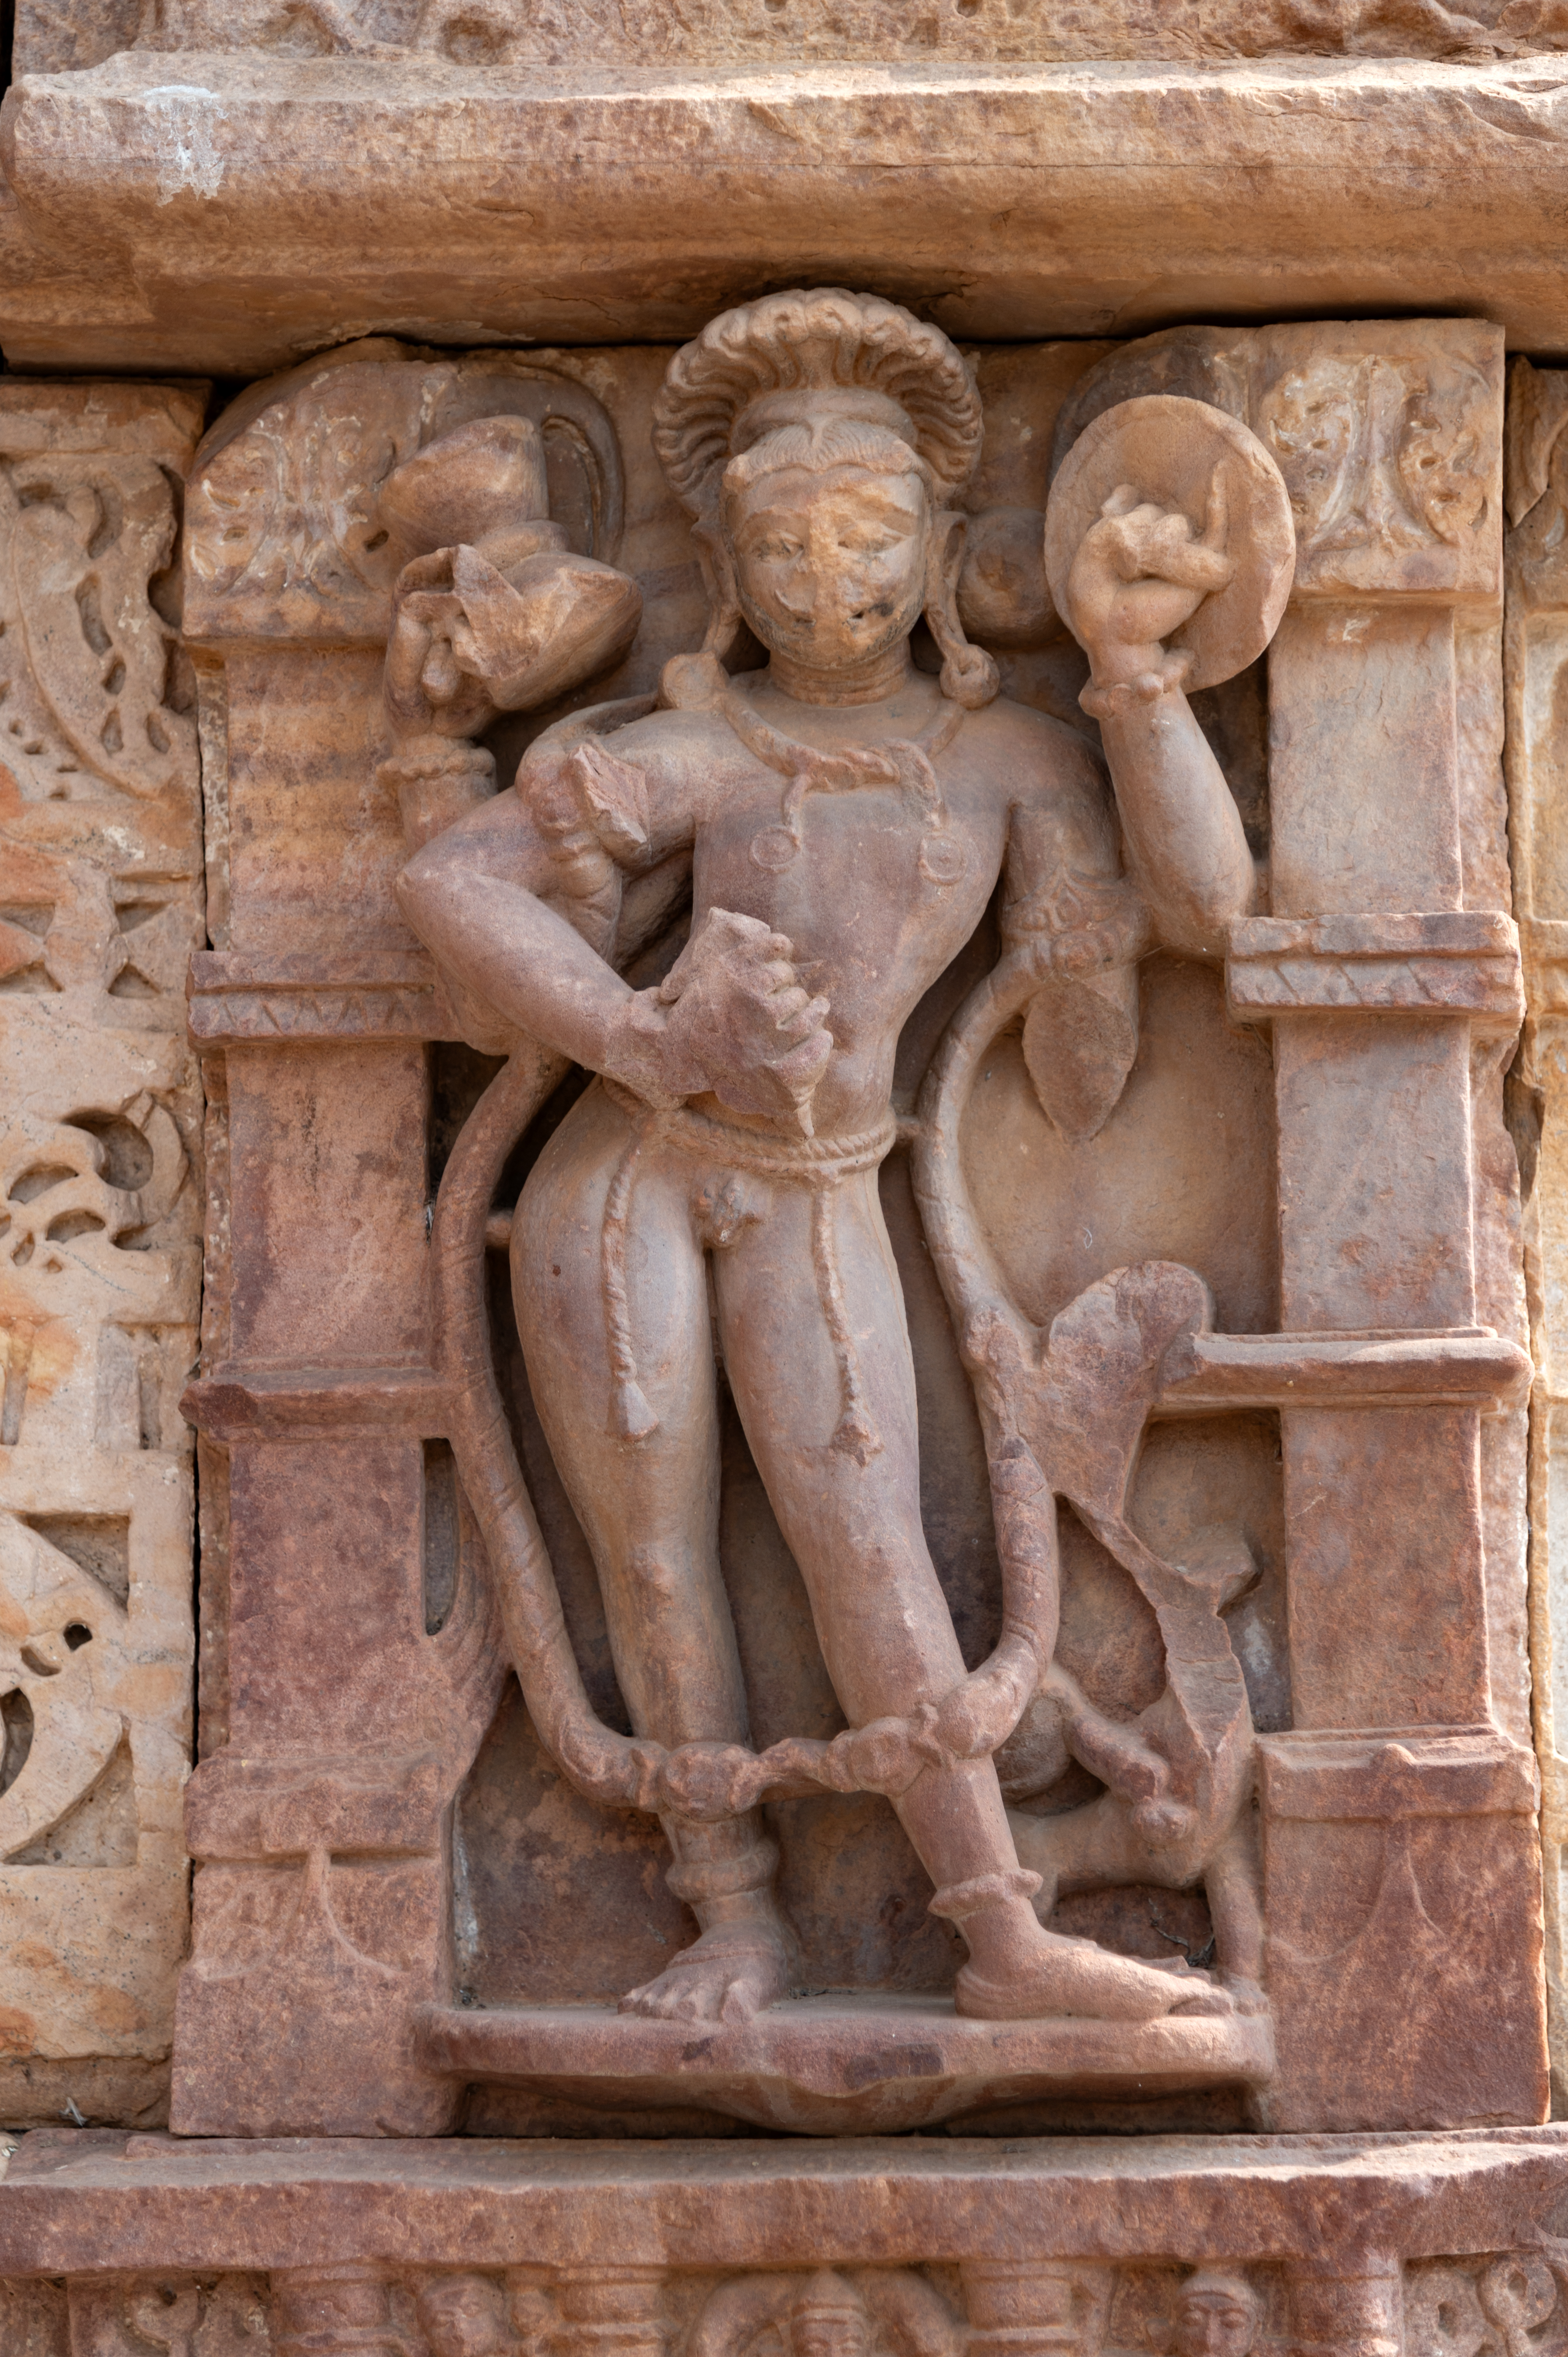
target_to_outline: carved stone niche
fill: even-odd
[[[654,862],[630,754],[643,727],[727,724],[804,792],[752,838],[756,865],[781,874],[841,790],[693,652],[705,634],[736,674],[762,660],[726,590],[725,544],[657,348],[451,355],[364,342],[252,389],[212,426],[188,478],[185,616],[202,692],[213,948],[192,961],[190,1025],[213,1079],[208,1327],[193,1390],[216,1545],[203,1553],[203,1751],[187,1806],[196,1923],[179,2001],[173,2125],[188,2136],[840,2132],[932,2126],[1364,2130],[1535,2122],[1545,2107],[1536,1837],[1522,1614],[1525,1359],[1516,1181],[1500,1084],[1521,1013],[1500,788],[1501,336],[1453,320],[1171,332],[1132,343],[977,350],[984,443],[932,477],[970,522],[961,572],[932,575],[917,668],[972,683],[988,648],[1007,698],[1061,725],[1060,760],[1094,747],[1083,660],[1040,562],[1046,502],[1151,397],[1294,531],[1294,583],[1268,653],[1193,693],[1267,898],[1196,949],[1153,948],[1132,896],[1048,848],[1029,904],[993,904],[902,1028],[889,1135],[789,1199],[818,1203],[875,1163],[917,1370],[919,1514],[977,1714],[1015,1685],[1011,1719],[964,1754],[945,1699],[849,1729],[796,1562],[727,1387],[717,1409],[718,1552],[747,1742],[654,1741],[622,1612],[618,1679],[563,1391],[532,1394],[509,1286],[546,1282],[521,1186],[611,1098],[552,1053],[523,1051],[450,956],[440,971],[403,919],[393,880],[523,763],[586,799],[550,826],[628,871],[618,952],[639,990],[695,972],[681,861]],[[1136,1998],[994,2018],[952,1994],[974,1915],[1040,1878],[1047,1924]],[[657,1352],[635,1330],[647,1146],[628,1147],[591,1234],[610,1374],[590,1428],[624,1465],[656,1428]],[[888,1796],[998,1746],[1023,1875],[937,1890]],[[1015,2327],[1031,2343],[1224,2348],[1274,2332],[1272,2278],[1179,2324],[1175,2274]],[[789,1992],[757,2009],[639,1998],[773,1871]],[[819,1387],[831,1447],[864,1464],[885,1445],[827,1211],[800,1232],[830,1352]],[[460,695],[480,638],[510,650],[514,686],[434,750],[398,739],[397,636],[413,619],[418,680]],[[732,1130],[693,1230],[716,1262],[797,1180],[737,1155]],[[641,621],[563,687],[537,617],[618,597]],[[1013,1607],[1057,1499],[1061,1629],[1043,1664],[1019,1647]],[[1046,963],[1007,997],[994,978],[1032,923],[1042,940],[1099,925],[1112,983]],[[956,877],[934,738],[923,752],[921,875],[935,895]],[[536,2330],[492,2283],[466,2346]],[[1169,1959],[1186,1959],[1207,2011],[1143,2003]],[[761,2296],[751,2335],[815,2348],[815,2327]],[[968,2287],[969,2333],[1009,2339],[1008,2293]],[[910,324],[958,415],[962,371]],[[937,2288],[899,2311],[919,2348]]]

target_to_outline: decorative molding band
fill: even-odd
[[[1172,1350],[1154,1415],[1168,1417],[1273,1407],[1351,1409],[1447,1405],[1492,1412],[1527,1398],[1532,1364],[1520,1347],[1490,1331],[1434,1332],[1197,1334]],[[287,1441],[358,1429],[437,1438],[447,1431],[448,1395],[433,1368],[252,1367],[227,1361],[188,1385],[180,1403],[184,1417],[214,1442]]]
[[[1150,2204],[1148,2138],[1103,2136],[759,2139],[746,2146],[743,2169],[729,2139],[609,2147],[594,2138],[209,2138],[56,2129],[12,2160],[0,2209],[0,2276],[145,2276],[150,2251],[198,2274],[345,2266],[474,2268],[583,2269],[585,2204],[594,2204],[594,2255],[614,2253],[620,2268],[813,2270],[828,2265],[889,2266],[918,2253],[929,2263],[1141,2259],[1156,2232],[1159,2254],[1200,2252],[1207,2261],[1302,2258],[1321,2285],[1334,2258],[1364,2280],[1372,2253],[1400,2253],[1408,2262],[1460,2251],[1506,2252],[1562,2202],[1568,2163],[1568,2129],[1560,2124],[1449,2135],[1208,2136],[1163,2145],[1157,2212]],[[1338,2334],[1319,2346],[1369,2345]]]
[[[1445,1817],[1498,1814],[1534,1815],[1541,1792],[1534,1756],[1491,1727],[1463,1727],[1445,1730],[1423,1729],[1291,1734],[1259,1738],[1264,1811],[1269,1817],[1316,1822],[1389,1821],[1399,1817]]]
[[[1255,1022],[1290,1012],[1384,1012],[1465,1017],[1489,1029],[1509,1032],[1523,1021],[1524,1003],[1518,930],[1507,916],[1487,910],[1247,919],[1231,927],[1227,974],[1228,1001],[1234,1019]]]
[[[1530,1358],[1520,1346],[1487,1329],[1371,1333],[1320,1332],[1194,1335],[1166,1357],[1165,1383],[1154,1414],[1167,1416],[1258,1407],[1343,1409],[1454,1405],[1492,1412],[1527,1399],[1532,1373]]]
[[[203,952],[192,955],[187,986],[189,1036],[199,1048],[272,1045],[353,1044],[459,1037],[432,962],[422,952],[381,952],[361,957],[274,956]]]
[[[1568,920],[1524,916],[1520,919],[1520,933],[1530,1013],[1534,1017],[1568,1015]]]
[[[236,1747],[219,1752],[196,1767],[185,1793],[185,1835],[191,1857],[203,1860],[302,1857],[315,1850],[361,1855],[431,1855],[439,1849],[440,1816],[466,1764],[447,1752],[431,1748],[402,1756],[369,1754],[263,1757],[240,1756]]]
[[[225,1444],[246,1441],[296,1440],[337,1433],[372,1429],[382,1435],[399,1432],[420,1437],[442,1437],[447,1427],[446,1387],[429,1367],[402,1369],[239,1368],[221,1366],[188,1385],[179,1404],[182,1415],[209,1439]]]

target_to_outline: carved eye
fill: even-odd
[[[885,532],[867,531],[858,532],[852,530],[843,536],[840,544],[846,553],[870,558],[879,558],[895,551],[900,544],[899,536]]]

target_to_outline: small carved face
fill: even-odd
[[[852,2314],[840,2310],[826,2314],[810,2312],[796,2316],[791,2324],[789,2341],[792,2357],[866,2357],[868,2336],[863,2321]]]
[[[925,486],[918,474],[880,473],[848,463],[820,474],[794,467],[768,473],[728,495],[725,514],[743,612],[755,635],[769,649],[823,670],[842,669],[882,653],[909,633],[923,609],[929,511]]]
[[[1212,2282],[1185,2289],[1178,2305],[1175,2348],[1177,2357],[1250,2357],[1256,2333],[1258,2306],[1249,2287],[1240,2283]]]
[[[457,2275],[424,2286],[418,2299],[419,2319],[434,2357],[510,2357],[513,2343],[505,2325],[500,2292],[497,2287],[482,2276]]]

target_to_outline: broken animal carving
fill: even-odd
[[[539,1737],[581,1792],[659,1813],[701,1935],[622,2010],[733,2023],[785,1996],[791,1954],[761,1802],[818,1790],[886,1794],[970,1952],[954,1990],[961,2016],[1137,2021],[1256,2006],[1259,1934],[1250,1836],[1251,1719],[1219,1608],[1252,1573],[1235,1534],[1197,1531],[1181,1563],[1156,1556],[1127,1522],[1128,1491],[1166,1351],[1212,1320],[1202,1282],[1169,1263],[1120,1271],[1089,1288],[1041,1338],[1010,1302],[967,1201],[957,1128],[979,1058],[1015,1019],[1039,1100],[1066,1135],[1091,1136],[1115,1107],[1137,1046],[1137,961],[1151,945],[1214,959],[1257,890],[1236,806],[1182,691],[1251,662],[1278,622],[1293,561],[1289,502],[1276,467],[1242,425],[1197,402],[1141,399],[1101,417],[1062,474],[1047,537],[1055,597],[1090,656],[1112,788],[1084,737],[998,695],[995,664],[965,637],[955,602],[965,531],[955,503],[979,457],[982,415],[971,370],[944,335],[883,299],[835,291],[776,296],[723,315],[673,359],[656,411],[656,448],[700,546],[713,607],[705,647],[666,665],[660,698],[580,714],[535,740],[510,792],[487,799],[487,759],[467,742],[494,709],[600,660],[612,610],[592,581],[535,586],[523,452],[475,427],[427,451],[386,490],[462,545],[408,567],[389,652],[387,702],[413,857],[399,888],[406,913],[508,1064],[471,1117],[448,1166],[435,1220],[438,1311],[458,1466],[489,1548],[510,1652]],[[928,1080],[916,1139],[920,1208],[983,1415],[1004,1594],[1000,1641],[969,1674],[921,1525],[912,1356],[876,1181],[894,1138],[893,1057],[905,1019],[975,931],[1002,882],[1004,956],[956,1018]],[[596,1075],[533,1168],[512,1226],[512,1286],[534,1403],[596,1566],[632,1737],[592,1713],[489,1370],[479,1266],[499,1163],[570,1059]],[[800,1569],[846,1732],[750,1749],[744,1684],[717,1562],[718,1417],[709,1285],[725,1374],[780,1527]],[[1135,1726],[1107,1721],[1056,1664],[1058,1498],[1067,1498],[1153,1606],[1170,1657],[1167,1689]],[[1057,1890],[1131,1881],[1210,1888],[1221,1975],[1131,1956],[1047,1927]],[[1105,1781],[1104,1797],[1069,1820],[1008,1813],[1072,1755]],[[621,971],[671,922],[695,863],[691,939],[655,987],[634,989]],[[728,674],[743,623],[768,653],[762,670]],[[925,619],[940,675],[914,667],[909,635]]]
[[[538,708],[623,653],[636,631],[642,601],[634,582],[613,567],[568,551],[565,527],[550,521],[542,434],[531,417],[505,414],[481,418],[440,436],[394,470],[380,488],[379,509],[385,524],[420,551],[399,576],[386,669],[386,705],[397,737],[398,751],[381,774],[401,795],[405,830],[415,845],[470,807],[494,777],[493,760],[467,741],[499,712]]]

